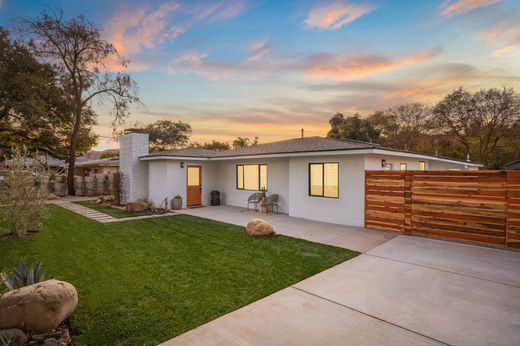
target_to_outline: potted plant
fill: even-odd
[[[181,196],[177,194],[172,200],[172,209],[175,210],[180,210],[182,207],[182,196]]]

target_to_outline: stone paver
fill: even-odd
[[[520,345],[520,276],[519,253],[515,252],[423,238],[401,236],[391,237],[361,229],[309,222],[309,227],[302,226],[305,222],[285,216],[267,218],[280,233],[311,240],[337,244],[346,247],[357,243],[358,249],[365,248],[367,252],[272,295],[210,322],[169,341],[164,345],[342,345],[346,344],[373,345],[445,344],[462,345]],[[227,208],[211,208],[203,213],[201,209],[186,211],[191,214],[239,224],[246,222],[250,215],[229,215],[234,210]],[[373,247],[370,237],[381,244]],[[360,232],[367,232],[367,238]]]
[[[145,219],[164,217],[178,215],[175,213],[169,213],[153,215],[145,215],[132,217],[122,218],[117,218],[106,214],[78,204],[72,202],[74,201],[83,200],[91,200],[91,198],[65,198],[63,199],[49,201],[49,203],[57,205],[74,212],[78,214],[88,218],[101,223],[109,223],[129,221]]]

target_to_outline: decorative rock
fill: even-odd
[[[40,333],[45,333],[59,326],[64,320],[70,316],[77,306],[78,298],[76,289],[69,283],[52,279],[7,292],[0,299],[0,329],[19,328],[33,332]]]
[[[264,236],[274,234],[276,234],[274,230],[272,225],[261,219],[254,219],[250,221],[249,221],[246,227],[246,231],[248,235],[255,236]]]
[[[13,346],[25,345],[29,340],[27,335],[21,329],[13,328],[14,329],[10,329],[0,330],[0,337],[2,337],[8,341],[8,345]]]
[[[127,211],[132,212],[142,212],[147,210],[148,209],[148,205],[146,202],[142,201],[131,201],[133,202],[128,202],[126,205]]]
[[[53,193],[48,193],[47,196],[47,200],[54,200],[58,199],[58,196]]]

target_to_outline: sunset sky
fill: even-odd
[[[128,71],[139,85],[139,94],[145,106],[133,109],[128,122],[148,123],[161,119],[189,121],[194,130],[192,139],[201,142],[213,139],[230,141],[237,136],[260,137],[260,142],[297,137],[302,127],[308,135],[326,135],[328,120],[336,111],[347,115],[358,112],[364,115],[399,103],[415,101],[435,102],[453,89],[462,86],[469,89],[508,86],[520,90],[520,1],[493,0],[411,1],[384,0],[356,1],[146,1],[68,0],[56,1],[0,0],[0,25],[9,28],[16,17],[24,15],[34,16],[46,9],[55,9],[60,3],[67,18],[82,14],[102,28],[105,38],[114,44],[121,54],[131,60]],[[96,106],[100,116],[96,132],[101,135],[98,150],[118,146],[110,140],[110,119],[107,110]]]

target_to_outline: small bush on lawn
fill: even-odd
[[[20,149],[15,148],[13,151],[12,163],[5,172],[4,183],[4,189],[0,195],[0,220],[4,221],[8,226],[10,233],[17,238],[24,236],[27,231],[37,231],[41,230],[43,221],[46,211],[44,189],[41,185],[44,180],[45,172],[45,168],[42,162],[38,159],[36,154],[32,165],[27,165],[29,157],[26,148]]]

